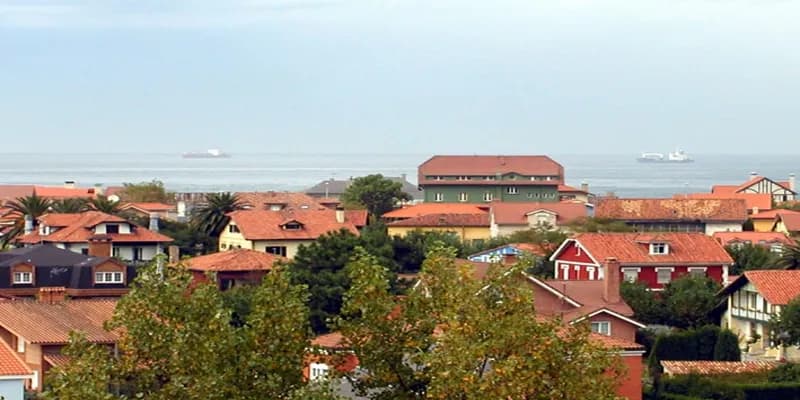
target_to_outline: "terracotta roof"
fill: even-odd
[[[599,201],[595,213],[596,217],[628,221],[646,221],[650,220],[667,221],[709,221],[744,222],[747,218],[747,210],[745,201],[740,199],[604,199]]]
[[[713,185],[712,188],[711,192],[714,194],[731,194],[735,193],[739,186],[737,185]]]
[[[37,196],[51,198],[91,198],[95,197],[95,188],[70,188],[55,186],[37,186],[35,188],[35,192]]]
[[[591,333],[590,336],[591,339],[600,343],[604,345],[605,347],[631,351],[644,350],[644,346],[637,343],[633,341],[625,340],[617,337],[604,335],[596,333]]]
[[[502,249],[509,247],[516,249],[517,251],[529,253],[538,256],[545,256],[556,248],[558,244],[550,244],[549,246],[529,243],[511,243],[504,245],[469,255],[469,258],[481,256],[486,254],[490,254]]]
[[[490,226],[489,215],[485,214],[451,214],[430,214],[418,217],[404,219],[386,224],[391,227],[488,227]]]
[[[43,357],[44,361],[48,363],[52,367],[61,367],[65,366],[71,362],[72,358],[68,356],[60,354],[44,354]]]
[[[788,181],[780,182],[782,181],[775,181],[763,176],[756,176],[751,178],[751,179],[740,185],[735,189],[736,193],[742,191],[764,180],[768,180],[778,185],[782,186],[785,190],[790,190]]]
[[[644,235],[639,233],[582,233],[567,241],[577,241],[597,262],[601,262],[610,257],[616,258],[621,264],[654,265],[692,265],[696,264],[711,265],[715,264],[726,265],[732,264],[733,260],[724,248],[713,238],[700,233],[679,233],[674,232]],[[669,243],[669,254],[650,255],[648,242],[653,240]],[[559,255],[557,250],[553,257]]]
[[[32,371],[14,350],[10,348],[6,342],[0,339],[0,376],[17,376],[32,375]]]
[[[175,210],[175,206],[167,204],[155,202],[135,202],[123,204],[121,208],[124,209],[134,208],[139,210],[152,212],[167,211]]]
[[[609,303],[603,299],[604,283],[602,280],[586,280],[582,281],[576,280],[546,280],[536,279],[541,283],[582,305],[563,313],[563,309],[553,310],[548,310],[537,306],[537,311],[546,314],[563,314],[565,321],[571,321],[599,310],[606,309],[622,315],[626,317],[632,317],[634,313],[627,303],[622,299],[616,303]]]
[[[1,205],[8,201],[12,201],[18,198],[32,195],[34,192],[34,185],[0,185],[0,205]]]
[[[542,210],[548,211],[556,214],[556,219],[558,224],[565,224],[582,217],[586,217],[588,214],[586,205],[581,203],[564,203],[560,202],[548,203],[533,202],[529,203],[505,202],[492,202],[490,213],[493,215],[494,222],[499,225],[528,225],[528,218],[527,214]]]
[[[68,344],[70,331],[82,331],[89,342],[98,343],[114,343],[117,339],[117,335],[104,329],[103,324],[106,320],[110,319],[116,305],[116,300],[84,300],[72,299],[61,303],[53,304],[24,300],[0,301],[0,326],[18,336],[22,336],[27,342],[46,344]]]
[[[786,229],[790,232],[796,232],[800,231],[800,214],[786,213],[778,213],[778,219],[783,222]]]
[[[343,224],[336,221],[335,211],[324,207],[310,209],[284,209],[279,211],[259,210],[239,210],[228,214],[232,220],[239,228],[246,240],[313,240],[326,233],[342,229],[346,229],[355,234],[359,234],[353,222],[346,219]],[[282,225],[292,221],[302,224],[301,229],[293,230],[283,229]]]
[[[724,246],[726,246],[732,243],[749,243],[755,245],[769,245],[777,243],[784,244],[791,244],[794,242],[784,234],[777,232],[758,232],[748,231],[746,232],[716,232],[711,236],[716,239]]]
[[[559,176],[563,175],[563,167],[548,156],[538,155],[435,155],[419,166],[419,172],[423,175],[445,175],[449,176],[468,175],[483,175],[492,176],[496,174],[517,173],[523,175],[546,175]]]
[[[558,185],[558,192],[565,193],[577,192],[582,193],[589,193],[585,191],[584,190],[567,185],[563,184],[559,184],[561,185]]]
[[[748,210],[758,209],[759,212],[769,210],[772,208],[772,195],[767,193],[730,193],[726,194],[704,193],[691,193],[687,194],[678,194],[674,195],[675,199],[685,198],[692,199],[739,199],[744,200]]]
[[[282,257],[260,251],[245,249],[236,249],[225,251],[191,258],[183,261],[187,268],[191,270],[202,271],[254,271],[271,270],[275,262],[283,259]]]
[[[786,209],[775,209],[762,212],[760,211],[756,214],[751,215],[750,218],[754,220],[773,220],[779,215],[788,215],[792,214],[796,215],[800,215],[799,211],[790,210]]]
[[[751,270],[743,273],[738,280],[745,279],[754,285],[760,294],[770,303],[774,305],[786,305],[792,300],[800,295],[800,270]]]
[[[126,219],[96,211],[87,211],[82,213],[70,214],[64,214],[52,213],[41,216],[38,220],[42,225],[61,228],[56,231],[47,235],[39,235],[38,230],[18,238],[18,243],[40,243],[44,242],[59,243],[81,243],[88,242],[95,234],[92,228],[102,223],[127,223]],[[132,231],[129,235],[121,233],[103,235],[118,243],[146,243],[171,242],[172,238],[166,236],[135,225],[131,223]]]
[[[665,360],[660,362],[664,369],[664,373],[668,375],[685,375],[694,374],[705,375],[757,373],[769,371],[782,364],[776,361],[669,361]]]
[[[324,208],[316,199],[304,193],[296,192],[283,192],[269,191],[267,192],[239,192],[235,194],[242,204],[253,209],[267,209],[267,205],[283,205],[289,208],[294,208],[299,209],[303,208],[312,209]]]
[[[344,339],[343,335],[339,332],[332,332],[330,333],[321,335],[314,338],[311,342],[312,345],[331,349],[339,349],[344,348]]]
[[[352,224],[359,228],[366,226],[368,221],[368,210],[345,210],[345,220],[354,223]]]
[[[480,215],[488,213],[488,205],[482,206],[466,203],[423,203],[415,205],[401,208],[383,214],[383,219],[393,219],[412,218],[432,214],[441,214],[445,213],[458,214],[476,214]]]

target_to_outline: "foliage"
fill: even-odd
[[[697,329],[692,329],[664,334],[658,336],[651,350],[648,362],[651,371],[655,371],[660,370],[660,361],[665,360],[714,360],[714,352],[720,328],[714,325],[708,325]]]
[[[744,383],[748,380],[746,374],[734,375],[706,377],[695,375],[678,376],[664,379],[662,390],[667,394],[674,394],[692,396],[696,398],[720,400],[772,400],[776,399],[787,400],[800,400],[800,383],[796,382],[776,383],[766,382]]]
[[[242,209],[243,205],[236,195],[228,192],[222,193],[213,193],[205,195],[205,201],[203,205],[196,209],[192,216],[192,222],[194,227],[208,237],[218,237],[230,220],[227,214],[234,211]]]
[[[161,181],[155,179],[149,182],[131,183],[123,183],[124,187],[120,193],[120,199],[127,202],[146,202],[171,203],[174,199],[174,194],[167,191]]]
[[[679,327],[696,327],[713,322],[709,316],[710,312],[720,303],[715,294],[722,288],[719,284],[707,277],[695,277],[689,273],[667,284],[663,293],[664,303],[672,324]]]
[[[24,224],[25,216],[28,215],[33,219],[34,224],[36,224],[37,219],[44,214],[48,212],[52,202],[48,198],[40,197],[34,193],[32,196],[20,197],[8,202],[5,206],[13,213],[18,215],[13,227],[0,238],[0,249],[4,248],[12,243],[18,237],[24,233]]]
[[[781,311],[779,315],[774,315],[771,320],[769,326],[771,332],[774,332],[772,339],[777,343],[781,343],[784,345],[800,345],[800,296],[789,302],[786,306],[782,307]],[[785,336],[780,335],[785,333]]]
[[[99,195],[89,200],[88,206],[92,209],[98,211],[108,214],[114,215],[118,215],[122,213],[121,204],[117,201],[112,200],[105,196]]]
[[[341,196],[341,200],[346,207],[357,208],[366,208],[370,214],[376,218],[393,209],[398,202],[411,200],[411,196],[402,191],[402,184],[383,177],[380,173],[354,179]]]
[[[329,380],[318,380],[309,383],[292,393],[288,400],[346,400],[344,397],[337,395],[334,391],[332,384],[333,382]]]
[[[456,264],[454,249],[434,245],[426,257],[420,276],[420,286],[405,297],[395,298],[388,291],[389,284],[384,279],[387,270],[363,250],[358,250],[347,269],[353,284],[346,296],[344,311],[340,323],[342,333],[369,375],[360,379],[354,376],[356,389],[374,399],[442,398],[485,399],[513,398],[542,399],[564,398],[601,399],[613,398],[619,371],[616,367],[618,359],[589,338],[589,329],[586,325],[564,326],[559,321],[532,318],[533,296],[521,276],[523,268],[519,266],[493,266],[486,281],[476,281],[469,266]]]
[[[393,239],[393,243],[396,261],[399,265],[400,272],[416,272],[420,270],[426,256],[436,243],[443,244],[456,250],[457,257],[465,257],[467,252],[458,236],[453,233],[437,231],[423,231],[418,229],[408,232],[404,237],[396,236]]]
[[[82,334],[74,332],[70,334],[70,345],[63,350],[64,354],[72,359],[70,363],[50,371],[48,375],[48,382],[50,388],[42,397],[47,400],[111,400],[116,398],[110,391],[109,382],[111,381],[113,364],[109,360],[111,349],[102,345],[90,344]]]
[[[631,282],[623,281],[620,287],[620,293],[625,302],[634,310],[634,318],[639,321],[646,324],[660,324],[664,323],[669,319],[666,308],[663,301],[656,292],[649,290],[648,285],[641,281]]]
[[[782,250],[781,255],[776,264],[777,268],[792,269],[796,269],[800,268],[800,244],[796,241],[790,245],[785,245]]]
[[[180,250],[180,254],[192,256],[198,255],[203,253],[205,249],[215,249],[216,247],[214,239],[205,234],[205,232],[196,229],[189,223],[163,219],[159,219],[159,232],[173,239],[172,245],[178,246]],[[145,227],[149,225],[149,221],[144,221],[148,218],[145,218],[141,221],[137,221],[138,224]]]
[[[83,198],[65,198],[53,201],[52,202],[50,208],[52,212],[57,213],[66,213],[71,214],[76,213],[80,213],[88,209],[88,200]]]
[[[623,222],[611,219],[598,218],[594,217],[583,217],[572,222],[567,226],[570,231],[582,233],[583,232],[633,232],[634,228],[628,225]]]
[[[800,382],[800,364],[794,363],[784,363],[775,369],[769,372],[768,378],[769,382]]]
[[[768,248],[761,246],[749,244],[738,246],[726,246],[725,248],[729,255],[733,258],[734,262],[730,270],[730,274],[739,275],[744,271],[766,269],[773,268],[778,260],[779,256]]]
[[[738,336],[728,329],[722,329],[719,333],[714,349],[714,360],[721,361],[741,361],[741,349],[740,351]]]

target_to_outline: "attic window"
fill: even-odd
[[[106,233],[109,234],[118,234],[119,232],[119,225],[117,224],[106,224]]]
[[[13,275],[13,283],[16,284],[31,284],[32,282],[32,272],[14,272]]]
[[[667,243],[651,243],[650,246],[650,254],[653,255],[657,255],[668,254],[669,252],[669,248]]]
[[[302,228],[302,224],[298,223],[300,222],[292,221],[294,222],[289,222],[285,224],[284,223],[283,229],[288,230],[298,230]]]

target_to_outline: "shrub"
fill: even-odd
[[[741,361],[741,351],[739,347],[738,337],[731,331],[727,329],[720,330],[714,350],[714,360],[721,361]]]
[[[800,364],[792,363],[786,363],[773,370],[769,372],[768,379],[769,382],[800,382]]]
[[[720,330],[717,326],[711,325],[707,325],[700,328],[667,334],[658,336],[651,350],[648,360],[648,365],[652,371],[660,371],[660,360],[714,360],[714,351]]]

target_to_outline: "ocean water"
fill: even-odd
[[[183,159],[179,154],[0,154],[0,184],[36,184],[57,185],[71,179],[81,186],[101,185],[106,186],[157,179],[163,181],[170,190],[184,192],[294,190],[303,190],[327,178],[343,179],[374,173],[395,176],[406,174],[410,182],[416,182],[416,167],[428,158],[430,154],[236,154],[226,159]],[[738,184],[748,179],[752,171],[776,180],[786,180],[791,172],[800,173],[798,157],[782,155],[693,155],[697,162],[686,164],[646,164],[635,162],[636,155],[563,155],[553,154],[552,158],[564,165],[567,184],[575,186],[587,181],[591,191],[597,194],[612,192],[625,197],[655,197],[687,192],[708,192],[713,184]]]

